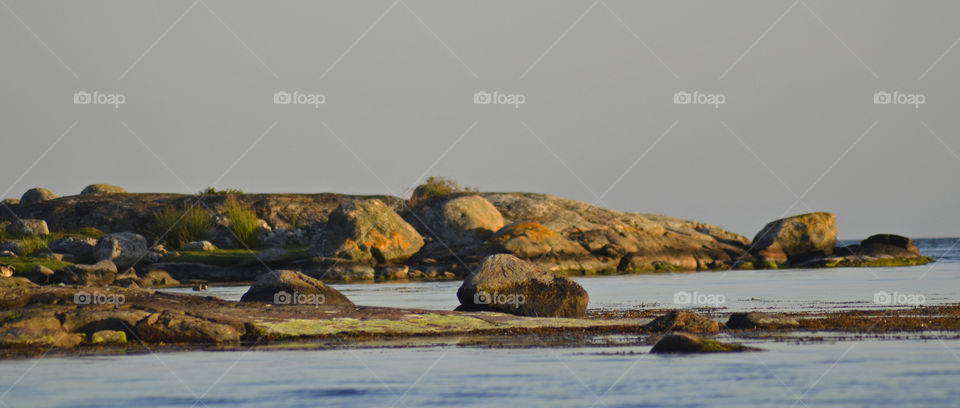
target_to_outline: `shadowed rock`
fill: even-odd
[[[59,269],[54,272],[53,278],[54,282],[75,285],[106,285],[114,282],[118,271],[117,266],[112,262],[108,260],[104,260],[91,265],[84,265],[80,264],[72,265]]]
[[[748,351],[759,351],[760,349],[745,346],[738,344],[720,342],[715,340],[705,339],[686,333],[678,332],[665,335],[656,343],[650,351],[651,354],[693,353],[735,352]]]
[[[555,317],[581,317],[585,315],[589,298],[586,291],[577,283],[564,277],[553,276],[536,265],[508,254],[499,254],[486,257],[476,271],[467,277],[456,294],[461,304],[458,310],[483,310],[504,312],[524,316]]]
[[[288,270],[280,270],[262,274],[242,297],[241,301],[267,302],[280,305],[306,304],[316,306],[324,305],[343,306],[354,306],[353,302],[338,291],[318,280],[310,277],[300,272]]]
[[[27,190],[20,198],[20,206],[24,207],[28,207],[44,201],[52,200],[57,198],[56,194],[49,190],[41,187],[38,187]]]
[[[787,317],[768,314],[761,312],[751,312],[747,313],[732,313],[726,323],[727,328],[734,329],[749,329],[758,328],[769,329],[786,328],[799,326],[799,322],[795,319]]]

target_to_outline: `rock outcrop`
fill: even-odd
[[[417,253],[424,244],[424,240],[418,232],[394,211],[380,200],[371,199],[354,201],[343,204],[330,214],[328,222],[314,244],[311,252],[317,256],[341,258],[364,262],[391,263],[400,263]]]
[[[316,279],[299,272],[287,270],[279,270],[266,273],[260,276],[242,297],[240,301],[266,302],[278,305],[304,305],[319,306],[323,305],[340,306],[354,306],[352,302],[338,291]]]
[[[554,276],[534,264],[508,254],[499,254],[486,257],[476,271],[467,277],[457,292],[461,310],[484,310],[504,312],[524,316],[555,317],[581,317],[585,315],[589,298],[585,290],[577,283],[564,277]]]
[[[835,214],[823,212],[815,212],[781,219],[768,223],[755,237],[752,244],[751,253],[759,254],[763,257],[770,257],[775,260],[777,251],[775,246],[779,246],[789,262],[794,263],[802,262],[811,258],[831,255],[836,245],[837,237],[837,226]]]

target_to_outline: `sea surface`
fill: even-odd
[[[0,407],[127,407],[132,406],[187,407],[413,407],[417,406],[520,407],[777,407],[955,407],[960,406],[960,341],[950,334],[928,333],[923,340],[910,335],[908,340],[857,339],[806,343],[740,340],[765,352],[678,356],[649,355],[649,346],[599,347],[543,347],[498,349],[450,345],[418,348],[404,348],[160,352],[133,355],[44,358],[0,361]],[[960,303],[960,239],[917,240],[922,252],[939,260],[931,265],[899,268],[859,268],[709,272],[576,278],[590,294],[592,309],[660,308],[665,307],[706,308],[723,312],[746,310],[811,311],[913,306],[919,299],[925,304]],[[457,282],[334,284],[357,304],[447,310],[456,306]],[[238,300],[245,287],[213,287],[203,294]]]

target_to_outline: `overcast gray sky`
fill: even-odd
[[[207,186],[240,188],[248,192],[330,192],[403,195],[427,175],[443,175],[486,191],[531,191],[560,195],[628,211],[660,213],[711,223],[751,237],[769,220],[814,209],[837,213],[841,238],[858,238],[882,231],[917,236],[960,236],[959,150],[960,52],[960,3],[953,1],[626,1],[622,0],[452,1],[448,0],[308,1],[58,1],[4,0],[0,13],[0,127],[0,193],[14,198],[30,187],[44,186],[61,195],[77,194],[89,182],[116,183],[133,192],[195,192]],[[277,91],[324,95],[323,105],[274,104]],[[477,91],[523,95],[523,105],[475,104]],[[123,95],[123,105],[75,104],[75,93],[83,91],[109,102],[110,93]],[[683,91],[724,101],[722,105],[676,104],[675,93]],[[923,105],[875,104],[874,93],[885,90],[904,103],[923,98]]]

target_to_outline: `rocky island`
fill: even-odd
[[[123,345],[135,339],[140,344],[236,344],[247,342],[381,336],[432,336],[519,333],[717,333],[720,323],[688,312],[660,311],[661,316],[600,316],[587,313],[587,291],[566,276],[715,270],[917,265],[930,262],[909,238],[886,234],[874,235],[856,245],[838,245],[836,216],[822,211],[771,221],[752,240],[712,225],[660,215],[621,212],[547,194],[474,192],[442,179],[432,179],[417,188],[411,198],[330,194],[247,194],[209,189],[197,195],[127,193],[117,186],[91,185],[75,196],[57,197],[43,188],[29,189],[20,200],[5,200],[0,208],[0,346],[10,354],[53,347],[67,349]],[[442,312],[358,306],[323,282],[400,280],[463,279],[457,311]],[[202,291],[208,284],[253,282],[241,302],[158,292],[150,288],[190,285]],[[665,337],[657,352],[753,350],[684,334]],[[792,328],[822,324],[767,316],[730,316],[729,327],[747,330]],[[938,310],[930,315],[955,314],[956,310]]]

